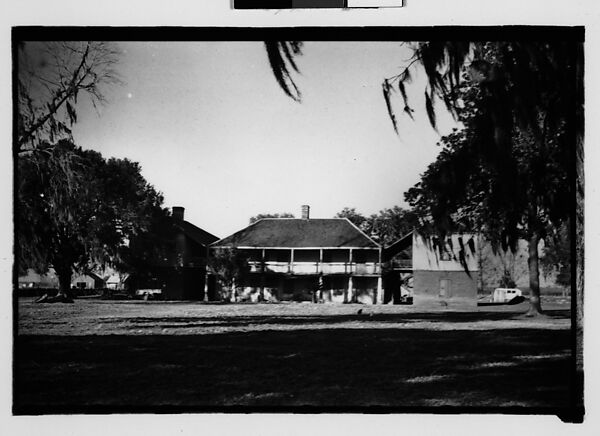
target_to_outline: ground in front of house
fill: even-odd
[[[568,299],[546,303],[547,317],[524,318],[527,305],[484,307],[467,311],[399,306],[328,305],[305,303],[258,304],[221,304],[80,300],[72,304],[36,304],[30,299],[20,299],[18,306],[18,329],[15,352],[14,413],[87,412],[103,406],[105,411],[148,410],[154,407],[171,406],[200,410],[213,407],[254,406],[269,408],[307,406],[342,408],[378,406],[406,409],[431,406],[488,407],[533,407],[541,410],[567,408],[572,401],[570,315]]]

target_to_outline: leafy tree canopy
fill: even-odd
[[[359,228],[364,231],[366,229],[363,227],[367,220],[368,219],[354,208],[346,207],[343,209],[334,216],[334,218],[346,218]]]
[[[539,288],[538,243],[549,227],[558,228],[568,217],[570,187],[568,176],[572,164],[577,163],[577,227],[582,230],[583,214],[583,44],[567,41],[539,42],[502,41],[488,42],[436,41],[412,43],[413,57],[401,73],[382,82],[383,95],[393,127],[397,131],[393,94],[398,92],[408,117],[414,112],[407,97],[406,85],[410,83],[416,69],[423,69],[428,79],[424,92],[426,111],[432,126],[436,127],[435,103],[441,101],[447,110],[465,124],[465,128],[442,139],[443,149],[438,159],[430,166],[419,184],[407,193],[407,199],[421,217],[421,230],[444,234],[457,229],[483,229],[506,247],[514,247],[518,238],[525,234],[529,242],[531,315],[540,311]],[[270,42],[270,50],[279,50],[283,61],[293,56],[292,43]],[[274,56],[270,56],[272,70],[281,76],[282,62],[273,62]],[[583,246],[582,233],[578,231],[579,247]],[[578,250],[579,266],[583,260],[582,250]],[[285,88],[287,82],[278,79],[279,85]]]
[[[294,218],[294,215],[290,213],[286,212],[282,213],[271,213],[259,214],[255,216],[252,216],[249,220],[249,224],[252,224],[264,218]]]
[[[563,225],[549,237],[546,238],[543,257],[540,259],[542,268],[544,274],[549,275],[556,273],[556,283],[566,288],[570,287],[571,283],[571,247],[568,226]]]
[[[424,70],[428,80],[424,92],[426,110],[432,126],[436,127],[436,102],[440,102],[457,118],[465,102],[457,92],[464,83],[465,79],[475,83],[482,93],[482,104],[479,108],[485,113],[487,122],[479,126],[493,141],[488,145],[509,146],[515,124],[522,130],[530,130],[533,135],[538,138],[562,124],[568,135],[583,135],[583,47],[582,43],[563,41],[554,42],[506,41],[474,42],[462,41],[433,41],[427,42],[407,43],[413,49],[413,56],[399,74],[383,80],[382,86],[384,98],[393,126],[397,130],[397,119],[393,96],[397,93],[403,104],[403,112],[411,118],[414,112],[407,97],[406,88],[419,70]],[[299,71],[294,58],[302,54],[300,41],[269,41],[265,43],[271,67],[279,84],[286,93],[296,100],[300,99],[300,94],[293,80],[292,70]],[[565,143],[569,147],[574,148],[574,143]]]
[[[346,207],[335,215],[335,218],[347,218],[369,236],[385,246],[389,245],[408,233],[413,230],[418,222],[416,214],[410,210],[404,209],[398,206],[381,210],[378,214],[373,214],[368,217],[364,216],[354,208]]]
[[[125,159],[105,159],[95,151],[83,150],[65,139],[51,146],[46,146],[38,153],[19,157],[18,162],[16,223],[17,227],[17,256],[19,269],[23,271],[30,267],[42,273],[52,266],[59,277],[61,293],[69,289],[72,270],[85,271],[104,264],[123,267],[127,258],[124,253],[130,240],[148,231],[153,217],[162,213],[162,196],[141,176],[139,164]]]
[[[235,293],[235,283],[241,281],[250,271],[247,256],[242,252],[234,248],[221,247],[212,250],[208,265],[210,270],[224,285],[228,287],[231,293]]]

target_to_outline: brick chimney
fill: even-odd
[[[174,220],[178,222],[183,221],[185,208],[183,207],[178,206],[174,206],[172,209],[172,215]]]
[[[310,206],[308,205],[302,205],[301,208],[301,218],[304,219],[308,220],[310,217]]]

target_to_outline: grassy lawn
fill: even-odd
[[[314,305],[310,304],[212,305],[189,303],[78,301],[71,305],[37,305],[26,299],[19,303],[18,334],[16,338],[14,403],[16,413],[37,413],[135,410],[152,410],[156,407],[177,407],[194,411],[243,406],[274,410],[311,406],[327,410],[350,410],[374,406],[408,411],[434,406],[489,408],[533,407],[542,412],[567,408],[572,401],[570,315],[568,303],[547,304],[548,316],[540,319],[524,319],[525,306],[484,307],[471,312],[428,310],[405,306]]]

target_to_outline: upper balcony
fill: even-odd
[[[250,271],[257,273],[276,273],[300,275],[311,275],[318,274],[333,275],[337,274],[344,275],[352,274],[359,275],[376,275],[381,273],[378,250],[360,249],[245,249],[244,251],[247,256],[250,266]]]
[[[381,273],[381,268],[379,263],[360,263],[348,262],[344,263],[338,262],[332,263],[310,262],[267,262],[253,261],[249,261],[250,272],[261,273],[259,272],[272,273],[278,273],[300,275],[312,275],[316,274],[333,275],[337,274],[344,275],[352,274],[357,275],[376,275]]]

